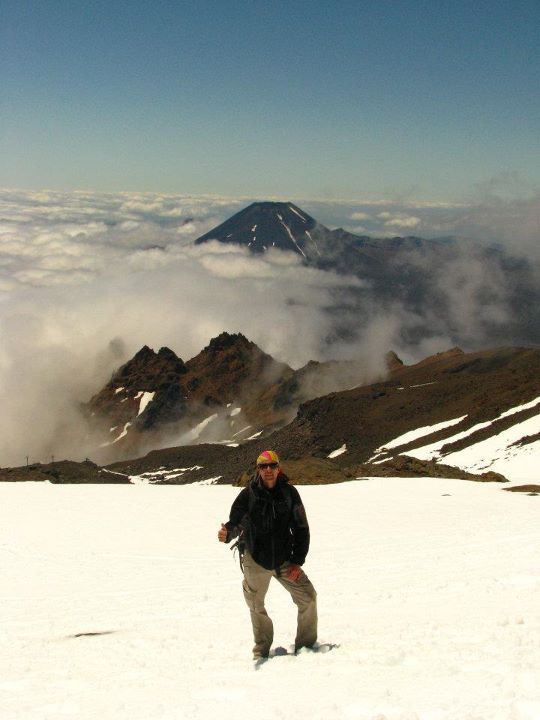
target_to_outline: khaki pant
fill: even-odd
[[[312,646],[317,638],[317,615],[316,592],[311,582],[303,571],[297,581],[293,582],[284,575],[289,563],[282,565],[279,574],[275,571],[265,569],[254,561],[247,551],[244,556],[244,570],[243,591],[246,602],[249,607],[255,644],[253,650],[254,658],[265,657],[269,654],[273,639],[273,624],[265,609],[264,602],[271,578],[275,577],[290,594],[298,609],[297,622],[297,632],[295,642],[295,649]]]

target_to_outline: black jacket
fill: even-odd
[[[304,563],[309,548],[310,536],[308,523],[304,507],[297,489],[288,483],[288,478],[281,472],[274,488],[268,491],[256,475],[239,494],[231,507],[230,518],[226,524],[227,532],[227,543],[241,533],[247,549],[257,563],[267,569],[276,570],[286,561],[300,565]]]

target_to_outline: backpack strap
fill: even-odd
[[[233,558],[235,550],[238,552],[238,556],[240,568],[243,574],[244,568],[244,561],[245,545],[245,541],[243,537],[243,531],[234,544],[230,548],[231,551],[233,551]]]

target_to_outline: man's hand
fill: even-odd
[[[299,578],[302,572],[301,566],[294,564],[290,564],[287,568],[286,573],[287,579],[291,580],[292,582],[296,582]]]
[[[226,527],[222,522],[220,530],[218,532],[218,538],[219,542],[226,542],[228,532]]]

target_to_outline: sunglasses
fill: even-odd
[[[278,467],[278,463],[276,462],[271,462],[267,463],[262,463],[257,465],[257,468],[263,470],[269,468],[274,469]]]

